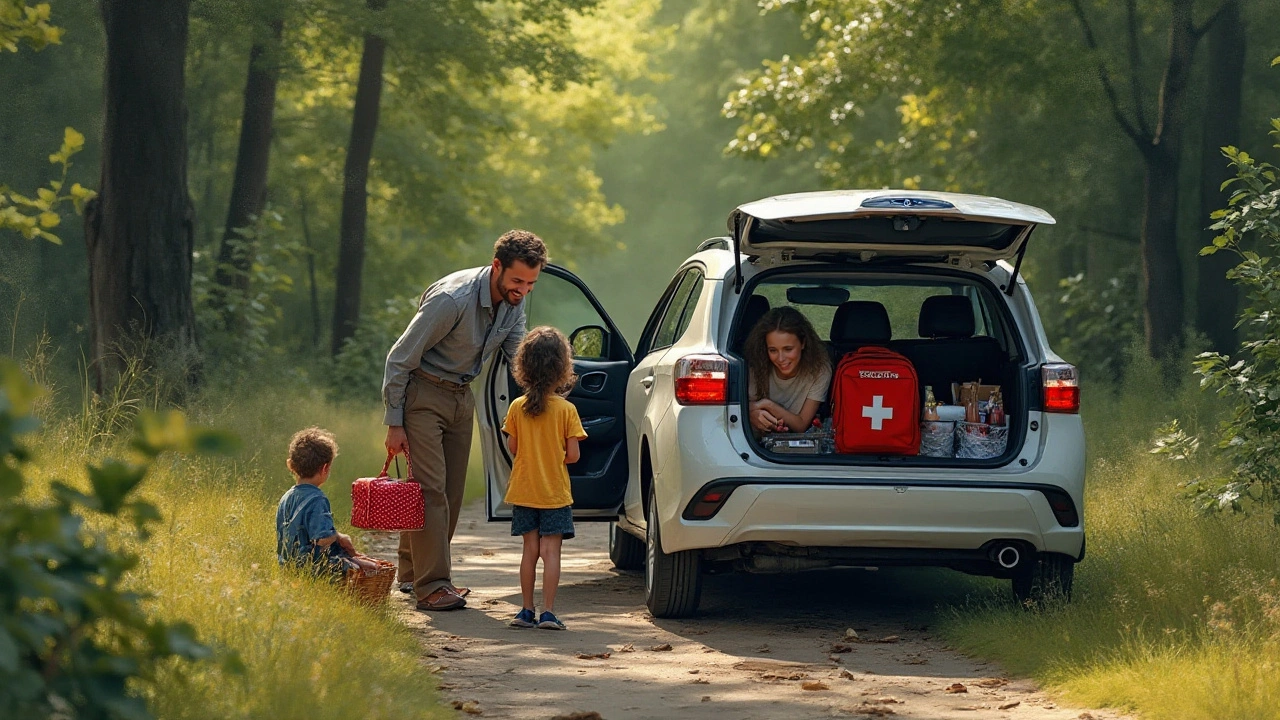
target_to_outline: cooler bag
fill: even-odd
[[[398,531],[419,530],[424,527],[425,509],[421,486],[413,480],[412,465],[406,450],[408,478],[404,480],[390,478],[387,472],[395,453],[389,453],[381,473],[376,478],[359,478],[351,484],[352,510],[351,526],[367,530]]]
[[[840,453],[917,455],[920,447],[920,407],[917,375],[911,362],[902,355],[882,347],[866,347],[844,355],[834,372],[831,391],[833,426],[836,451]]]

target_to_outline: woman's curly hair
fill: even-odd
[[[572,349],[565,335],[555,328],[548,326],[538,326],[529,331],[521,343],[514,359],[513,375],[518,384],[525,390],[524,410],[530,417],[536,417],[546,409],[548,396],[560,392],[575,379],[572,361]]]
[[[769,381],[773,368],[769,357],[766,339],[768,334],[775,331],[792,334],[800,340],[803,346],[797,376],[815,377],[831,365],[823,342],[806,316],[791,306],[782,306],[768,311],[751,330],[745,343],[744,350],[748,363],[752,387],[752,397],[756,399],[768,397]]]

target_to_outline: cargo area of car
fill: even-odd
[[[835,445],[831,390],[819,410],[816,423],[802,432],[762,432],[740,423],[750,443],[760,456],[781,464],[862,465],[975,468],[1004,466],[1017,456],[1025,437],[1031,398],[1038,397],[1038,375],[1033,376],[1021,336],[1000,290],[980,273],[927,265],[902,264],[856,269],[843,265],[814,265],[766,270],[748,281],[735,313],[730,340],[731,352],[741,360],[735,374],[744,418],[749,411],[750,385],[744,346],[751,328],[771,309],[787,304],[804,314],[822,340],[833,371],[844,356],[864,348],[886,348],[909,360],[918,378],[916,408],[921,417],[921,441],[915,453],[874,453],[840,452]],[[926,403],[929,392],[938,403],[939,421],[927,421]]]

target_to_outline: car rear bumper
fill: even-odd
[[[953,550],[976,550],[994,541],[1015,541],[1032,545],[1036,550],[1080,557],[1085,534],[1082,521],[1070,528],[1060,525],[1044,491],[1029,483],[1003,483],[948,485],[941,483],[877,482],[848,479],[817,481],[739,478],[722,480],[717,483],[733,490],[713,517],[703,520],[680,516],[663,524],[663,546],[670,551],[713,548],[749,542],[766,542],[808,547],[844,547]]]

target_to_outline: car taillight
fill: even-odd
[[[728,485],[712,483],[701,490],[690,503],[682,515],[685,520],[707,520],[714,516],[724,504],[735,488],[732,484]]]
[[[1062,527],[1075,527],[1079,525],[1079,516],[1071,498],[1066,492],[1056,488],[1049,488],[1042,491],[1049,503],[1056,520]]]
[[[722,405],[728,402],[728,360],[718,355],[692,355],[678,359],[674,369],[675,393],[677,402],[683,405]]]
[[[1078,372],[1075,366],[1065,363],[1051,363],[1042,365],[1043,408],[1046,412],[1065,413],[1078,413],[1080,409],[1080,392]]]

